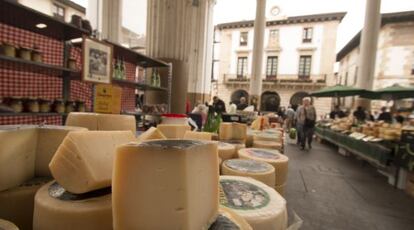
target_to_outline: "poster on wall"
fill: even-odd
[[[83,80],[85,81],[97,83],[104,83],[111,84],[112,68],[113,47],[110,45],[87,37],[83,37]]]
[[[94,104],[93,108],[94,112],[101,113],[106,113],[119,114],[121,110],[121,99],[122,89],[119,87],[111,85],[103,84],[99,84],[95,86],[94,97]]]

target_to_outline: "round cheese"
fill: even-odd
[[[230,175],[239,176],[250,177],[257,180],[262,182],[270,187],[275,187],[275,170],[273,166],[265,162],[253,160],[245,159],[230,159],[223,162],[221,169],[222,171],[222,175]]]
[[[275,149],[281,151],[283,146],[281,142],[271,141],[263,141],[256,140],[253,142],[253,146],[254,148],[258,148]]]
[[[254,230],[285,230],[287,226],[287,216],[286,203],[285,199],[281,196],[272,188],[259,181],[250,178],[234,176],[220,176],[220,204],[230,209],[247,221]]]
[[[219,210],[219,212],[215,222],[209,227],[209,230],[252,230],[252,228],[247,222],[247,221],[228,208],[221,206]]]
[[[256,160],[266,162],[272,165],[275,169],[275,184],[276,186],[285,184],[287,178],[288,166],[288,157],[282,154],[276,150],[267,149],[251,148],[243,149],[238,151],[239,158],[246,159]]]
[[[284,185],[275,186],[275,190],[282,196],[284,197],[285,191],[285,185],[287,184],[282,184]]]
[[[218,142],[218,151],[219,157],[223,160],[231,159],[237,157],[237,153],[236,148],[234,145],[223,142]]]
[[[255,134],[253,137],[254,141],[269,141],[282,142],[282,136],[283,134],[278,131],[271,131],[267,130],[269,131],[264,131],[260,133]]]
[[[246,148],[245,141],[241,140],[226,140],[223,142],[229,143],[227,144],[232,144],[234,147],[235,145],[236,151],[237,154],[237,151],[243,148]]]
[[[0,229],[3,230],[19,230],[19,229],[16,225],[9,221],[2,219],[0,219]]]
[[[19,228],[24,229],[32,229],[33,216],[34,200],[35,195],[38,189],[52,179],[44,177],[38,177],[30,180],[15,188],[0,192],[0,217],[11,221],[15,223]]]
[[[39,189],[35,197],[35,204],[33,220],[33,230],[70,230],[74,229],[81,230],[112,230],[112,215],[111,192],[111,188],[106,188],[83,194],[75,194],[67,192],[65,189],[55,182],[50,182]]]

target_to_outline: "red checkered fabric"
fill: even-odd
[[[0,125],[24,124],[39,124],[58,125],[63,125],[62,122],[62,117],[58,115],[54,116],[0,116]]]
[[[135,109],[136,101],[135,94],[135,90],[134,88],[126,87],[122,87],[122,99],[121,103],[122,111],[134,111]],[[126,76],[127,80],[135,81],[136,68],[136,65],[133,64],[128,62],[125,62],[126,70]]]

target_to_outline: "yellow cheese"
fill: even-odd
[[[64,188],[70,192],[79,194],[106,187],[111,185],[113,163],[113,159],[116,149],[119,145],[131,142],[136,140],[133,134],[129,131],[81,131],[77,132],[70,132],[59,147],[49,166],[53,176]]]
[[[49,169],[49,164],[53,156],[67,134],[72,131],[85,131],[88,129],[80,127],[62,126],[52,126],[48,125],[46,126],[42,126],[37,128],[38,132],[37,147],[36,151],[35,170],[35,175],[39,177],[52,177],[51,173]]]
[[[275,190],[282,196],[284,197],[285,195],[285,185],[287,184],[282,184],[284,185],[275,186]]]
[[[184,135],[184,139],[195,140],[205,140],[207,141],[212,140],[212,133],[208,132],[202,132],[190,131],[186,131]]]
[[[79,195],[70,193],[55,182],[50,182],[39,189],[35,197],[35,205],[33,219],[33,230],[112,230],[112,215],[111,190],[110,188],[103,189]]]
[[[228,175],[239,176],[250,177],[257,180],[262,182],[270,187],[275,187],[275,170],[273,166],[265,162],[253,160],[245,159],[230,159],[223,162],[221,169],[222,175]]]
[[[285,230],[287,226],[287,219],[286,200],[281,196],[272,188],[258,181],[251,178],[235,176],[220,176],[220,204],[228,208],[246,220],[254,230]]]
[[[247,125],[245,124],[238,123],[234,122],[230,123],[231,122],[224,122],[220,124],[219,135],[219,139],[222,140],[243,140],[243,142],[246,138],[247,130]]]
[[[219,172],[218,167],[217,146],[216,142],[209,142],[194,140],[155,140],[137,144],[131,143],[118,148],[114,164],[114,176],[112,186],[114,229],[180,229],[185,230],[206,229],[216,218],[218,211],[218,182]]]
[[[34,177],[37,137],[37,133],[35,126],[21,125],[11,125],[9,126],[0,126],[0,191],[1,191],[16,187],[28,180]]]
[[[68,126],[86,127],[88,130],[98,130],[98,126],[97,115],[96,113],[76,112],[70,112],[67,118],[65,125]]]
[[[281,142],[279,143],[283,142],[283,138],[282,140],[283,135],[280,131],[274,130],[276,131],[269,130],[267,130],[262,132],[254,134],[253,136],[253,140],[256,141],[266,141]]]
[[[0,217],[11,221],[15,223],[20,229],[24,230],[28,230],[32,229],[33,216],[34,202],[34,198],[37,191],[40,187],[52,179],[50,178],[43,177],[39,177],[30,180],[19,186],[5,191],[0,192]]]
[[[230,209],[223,206],[221,206],[219,210],[219,214],[215,222],[210,226],[209,230],[253,230],[251,226],[248,224],[246,220],[238,215]]]
[[[149,140],[162,139],[166,139],[166,138],[157,128],[153,127],[152,127],[140,135],[138,137],[137,141],[140,142]]]
[[[256,160],[266,162],[272,165],[275,169],[275,185],[277,186],[282,185],[286,183],[288,168],[288,157],[282,154],[276,150],[267,149],[251,148],[243,149],[238,151],[239,158],[246,159]]]
[[[223,160],[231,159],[237,157],[237,153],[236,148],[234,145],[223,142],[218,142],[218,151],[219,157]]]
[[[16,225],[9,221],[2,219],[0,219],[0,229],[3,230],[19,230],[19,229]]]
[[[186,131],[190,131],[191,129],[192,128],[188,125],[176,124],[159,124],[158,126],[157,124],[157,129],[168,139],[183,139]]]
[[[236,152],[241,149],[246,148],[245,141],[241,140],[224,140],[226,141],[222,141],[228,143],[234,146],[235,146]]]
[[[281,142],[269,141],[261,141],[257,140],[253,142],[253,147],[256,148],[274,149],[281,151],[282,151],[283,147],[282,143]]]
[[[68,115],[66,122],[66,126],[71,126],[84,127],[90,130],[113,131],[125,131],[130,130],[135,136],[136,130],[136,124],[135,117],[131,115],[107,114],[90,113],[80,112],[73,112]]]

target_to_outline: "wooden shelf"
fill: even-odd
[[[67,114],[65,113],[32,113],[28,112],[16,113],[1,113],[0,111],[0,116],[67,116]]]
[[[133,82],[135,81],[117,79],[112,79],[112,83],[114,83],[123,86],[134,88],[145,91],[149,90],[158,91],[168,91],[168,89],[166,88],[160,87],[156,87],[141,83]]]

